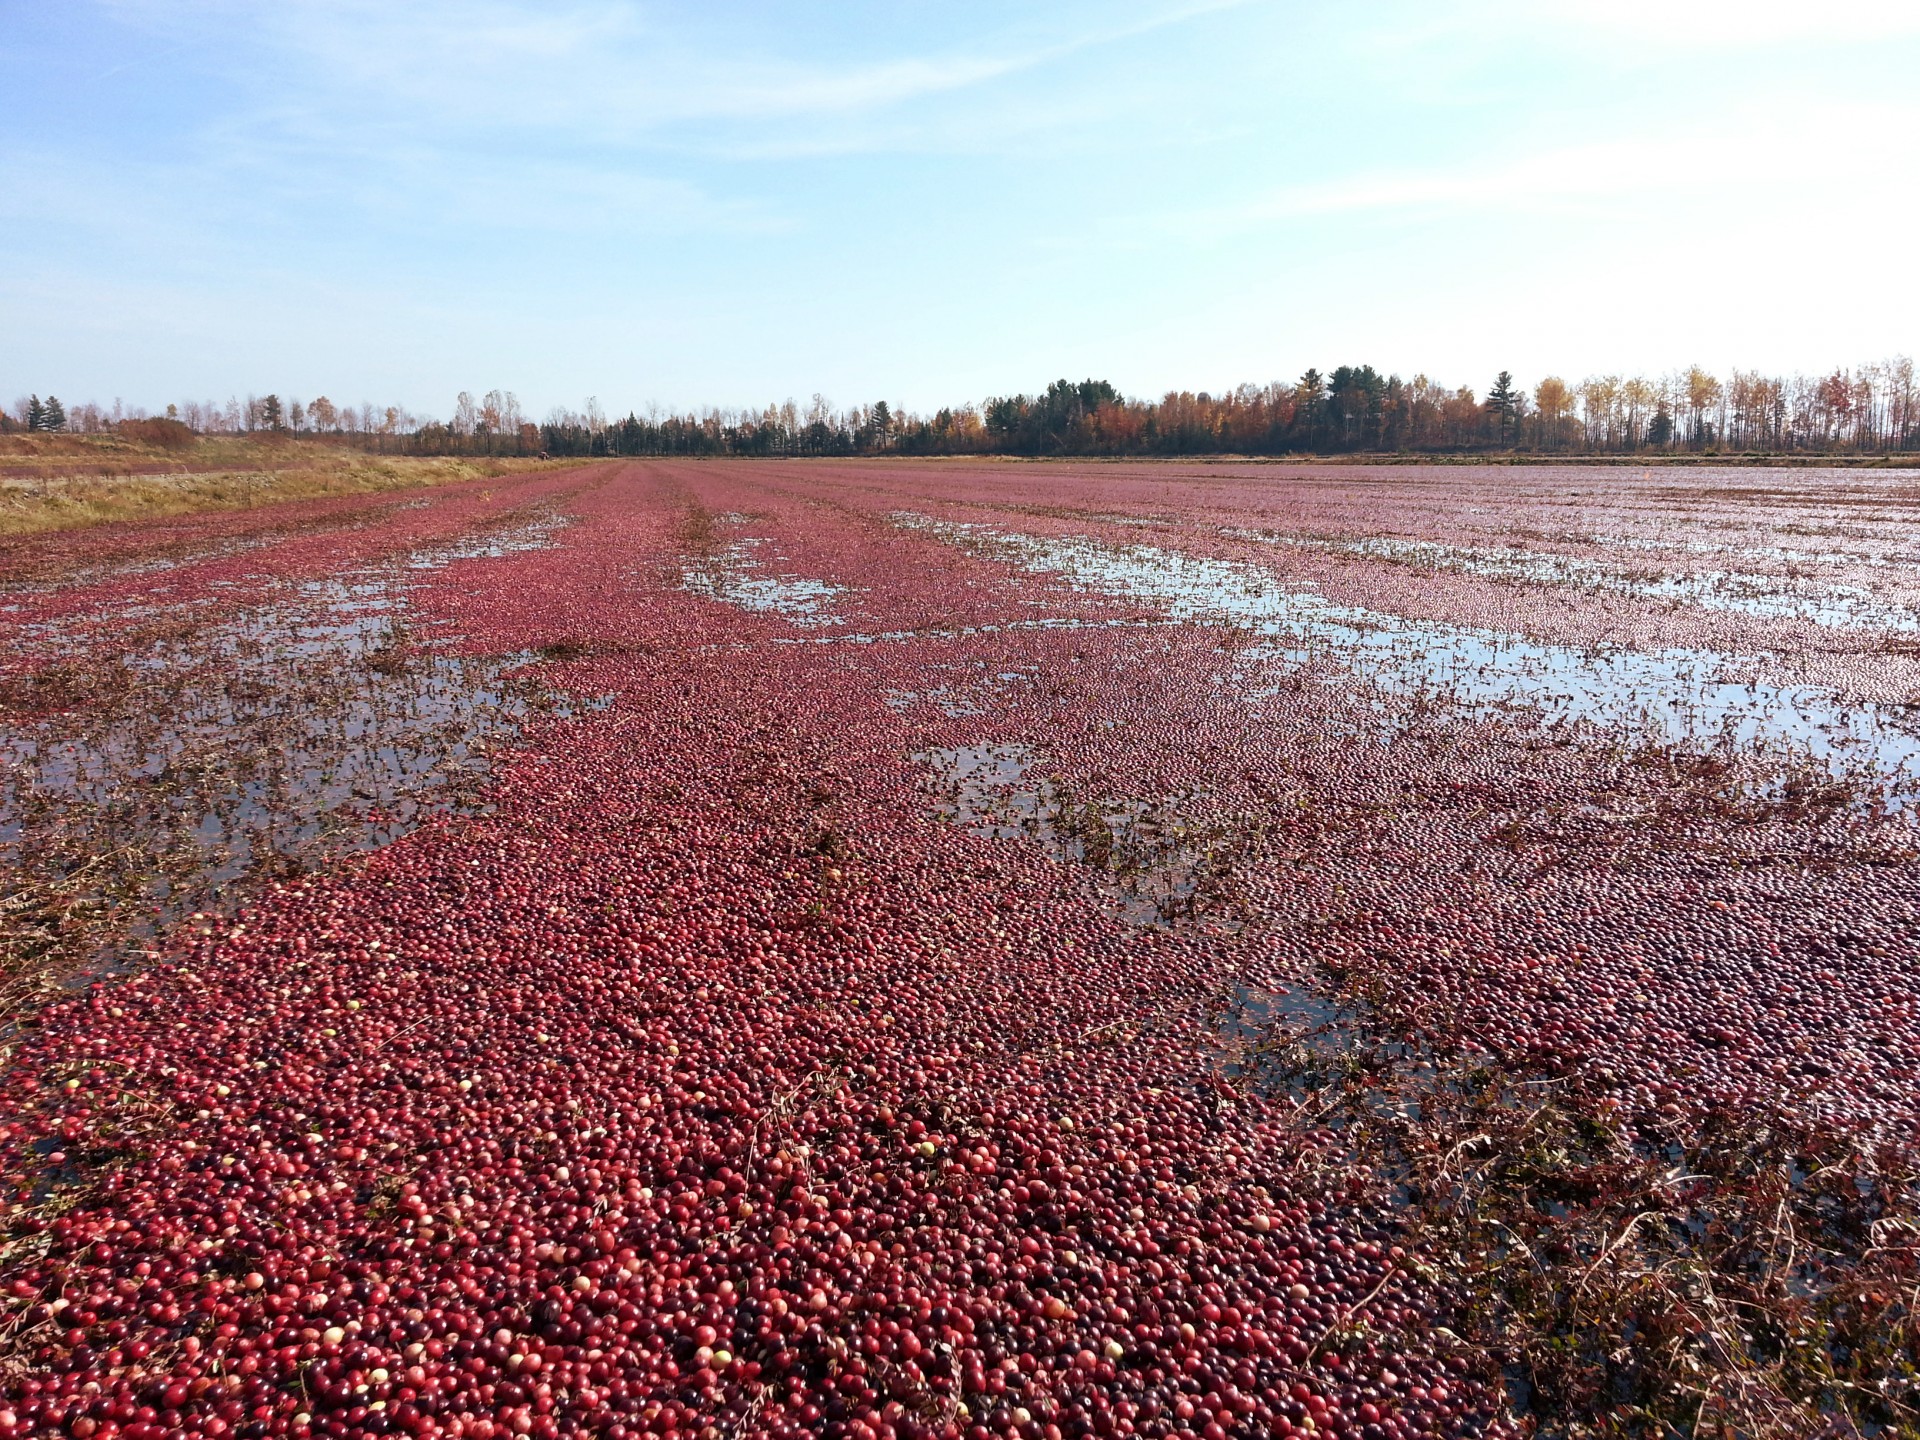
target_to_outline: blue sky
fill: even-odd
[[[1103,0],[766,4],[175,0],[0,0],[0,400],[28,391],[145,405],[266,390],[447,412],[457,389],[513,388],[526,406],[753,404],[822,392],[839,405],[884,398],[916,409],[1095,374],[1136,395],[1292,377],[1309,365],[1360,363],[1484,388],[1493,373],[1655,372],[1691,363],[1811,370],[1912,351],[1920,341],[1920,5],[1911,0],[1373,0]]]

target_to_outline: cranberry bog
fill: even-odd
[[[906,1437],[1917,1434],[1915,1129],[1920,1061],[1920,478],[1908,472],[976,463],[627,463],[41,538],[0,549],[0,846],[5,847],[0,1436]]]

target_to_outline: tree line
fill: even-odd
[[[1004,454],[1038,456],[1266,455],[1363,453],[1708,454],[1872,454],[1920,450],[1920,379],[1910,358],[1900,358],[1817,376],[1780,377],[1736,369],[1724,379],[1696,366],[1657,378],[1593,375],[1574,384],[1550,374],[1526,389],[1502,371],[1485,392],[1381,373],[1367,365],[1308,370],[1297,380],[1221,392],[1169,392],[1156,401],[1126,397],[1105,380],[1057,381],[1038,394],[1015,394],[917,415],[883,402],[837,410],[818,394],[804,410],[791,401],[755,410],[607,414],[595,398],[579,411],[558,407],[539,423],[525,416],[512,391],[460,392],[447,420],[414,415],[403,407],[261,396],[169,405],[164,416],[28,397],[0,417],[0,428],[100,432],[161,419],[198,434],[284,434],[334,437],[369,448],[400,453],[597,456],[807,456]]]
[[[1574,384],[1550,375],[1528,390],[1502,371],[1481,398],[1470,387],[1446,387],[1421,374],[1408,381],[1364,365],[1307,371],[1297,382],[1242,386],[1222,394],[1170,392],[1157,400],[1127,399],[1105,380],[1057,381],[1036,395],[1015,394],[918,417],[881,403],[835,412],[818,395],[804,414],[790,402],[756,411],[605,417],[560,411],[540,427],[544,450],[555,454],[788,456],[993,454],[1087,456],[1231,454],[1428,453],[1648,454],[1653,453],[1879,453],[1920,450],[1920,382],[1911,359],[1902,358],[1818,377],[1777,377],[1737,370],[1724,380],[1696,367],[1661,378],[1595,376]]]

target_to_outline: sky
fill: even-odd
[[[252,392],[397,404],[444,417],[457,390],[512,389],[531,414],[596,397],[606,410],[886,400],[919,411],[1092,375],[1139,396],[1285,379],[1347,363],[1485,389],[1495,374],[1657,373],[1687,365],[1816,371],[1914,351],[1920,335],[1920,3],[1900,0],[1381,0],[1356,5],[1288,0],[861,0],[851,3],[300,0],[0,0],[0,401],[27,392],[148,407]]]

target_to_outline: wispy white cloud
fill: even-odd
[[[268,9],[231,0],[208,0],[188,17],[161,0],[110,0],[124,17],[176,34],[185,23],[206,29],[239,26],[249,46],[269,60],[257,82],[283,98],[311,90],[376,106],[362,121],[406,119],[435,131],[562,130],[612,143],[637,143],[668,127],[699,122],[776,122],[881,111],[969,89],[1259,0],[1187,0],[1116,17],[1109,6],[1090,19],[1063,8],[940,51],[830,60],[748,40],[737,31],[707,27],[613,0],[561,8],[504,0],[483,4],[380,5],[366,0],[289,0]]]
[[[1647,47],[1712,45],[1724,49],[1807,41],[1841,45],[1899,35],[1920,35],[1920,7],[1911,0],[1841,0],[1837,3],[1815,4],[1802,0],[1567,0],[1546,4],[1524,3],[1524,13],[1533,23],[1568,27],[1629,37]]]
[[[1361,173],[1273,189],[1240,202],[1171,213],[1162,223],[1191,235],[1240,230],[1288,221],[1362,214],[1432,215],[1448,212],[1500,213],[1604,207],[1612,215],[1631,199],[1695,197],[1720,206],[1741,195],[1829,194],[1837,187],[1867,184],[1890,224],[1920,219],[1920,197],[1896,180],[1920,166],[1920,137],[1908,109],[1865,105],[1831,110],[1817,133],[1757,117],[1720,128],[1627,137],[1460,164]]]
[[[1821,9],[1765,0],[1384,0],[1360,7],[1271,0],[847,0],[807,8],[776,0],[72,0],[25,10],[0,43],[0,329],[10,350],[112,375],[228,374],[247,385],[281,352],[325,376],[390,373],[395,392],[424,405],[470,381],[475,350],[497,345],[503,378],[692,400],[761,388],[945,396],[1081,367],[1143,388],[1299,368],[1340,351],[1444,369],[1518,363],[1529,344],[1555,365],[1654,363],[1677,352],[1799,363],[1911,344],[1920,301],[1902,246],[1919,220],[1920,104],[1896,81],[1920,31],[1920,0],[1849,0]],[[1688,264],[1736,301],[1718,306],[1562,304],[1582,290],[1667,297]],[[1810,295],[1868,273],[1872,304],[1754,304],[1787,273]],[[122,291],[171,298],[170,316],[123,305]],[[151,332],[141,347],[118,327],[130,312]]]
[[[1374,44],[1415,52],[1464,39],[1477,41],[1482,49],[1522,41],[1577,48],[1619,59],[1658,64],[1704,52],[1726,56],[1785,46],[1845,47],[1920,36],[1920,6],[1909,0],[1844,0],[1823,6],[1802,0],[1544,0],[1453,0],[1446,6],[1371,15],[1366,22]]]
[[[476,232],[638,240],[694,233],[747,237],[790,231],[801,221],[780,197],[736,184],[706,161],[800,160],[890,151],[991,146],[1067,124],[1091,125],[1084,96],[1062,97],[1030,84],[946,111],[923,104],[1260,0],[1127,0],[1118,7],[1069,6],[930,45],[924,25],[856,47],[828,44],[792,25],[749,34],[688,11],[610,0],[548,5],[519,0],[392,5],[369,0],[288,0],[269,8],[238,0],[97,0],[139,40],[117,47],[129,57],[98,78],[192,67],[198,97],[164,155],[135,167],[81,148],[61,154],[49,173],[44,149],[27,170],[51,176],[0,199],[0,211],[95,237],[118,253],[162,255],[177,272],[271,237],[297,251],[332,231],[356,248],[374,233],[395,237]]]

